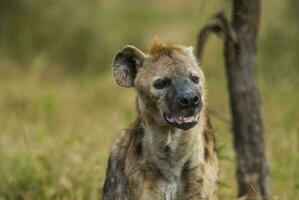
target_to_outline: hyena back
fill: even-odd
[[[213,133],[208,117],[205,84],[205,78],[192,53],[192,47],[187,48],[182,46],[169,44],[158,41],[154,41],[147,54],[132,46],[126,46],[116,54],[113,64],[113,72],[116,82],[123,87],[134,87],[137,93],[136,104],[137,116],[130,128],[121,133],[112,145],[103,190],[103,200],[198,200],[202,199],[209,200],[216,198],[216,193],[218,173],[218,164]]]

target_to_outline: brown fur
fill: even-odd
[[[103,200],[110,200],[201,200],[199,199],[211,200],[216,198],[216,192],[218,172],[218,163],[215,148],[215,140],[208,116],[207,111],[206,94],[204,77],[193,56],[188,53],[185,47],[173,45],[155,41],[151,46],[149,54],[144,54],[139,50],[132,47],[126,47],[122,52],[118,53],[114,62],[114,74],[116,79],[125,78],[121,80],[117,80],[118,83],[126,87],[135,87],[137,92],[136,106],[138,115],[134,123],[116,139],[112,146],[106,174],[106,178],[103,190]],[[171,127],[167,125],[160,115],[161,110],[165,109],[165,99],[160,91],[155,91],[151,85],[156,76],[171,76],[182,77],[186,75],[190,70],[199,75],[201,79],[201,83],[197,87],[201,92],[203,100],[203,107],[200,113],[200,121],[196,126],[188,130],[183,130]],[[132,64],[135,63],[135,69],[120,71]],[[126,55],[127,49],[138,52],[132,54]],[[135,57],[138,53],[139,57]]]
[[[171,55],[173,51],[179,51],[183,53],[185,53],[182,46],[170,44],[170,43],[161,42],[158,38],[154,38],[150,44],[149,53],[154,59],[155,60],[160,57],[164,55],[170,56]]]

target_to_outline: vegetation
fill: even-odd
[[[223,8],[229,10],[230,1],[199,1],[191,0],[155,1],[143,0],[123,1],[119,0],[57,1],[46,0],[42,2],[14,0],[16,1],[0,1],[0,199],[97,199],[102,185],[110,145],[117,133],[134,119],[134,90],[118,87],[114,82],[110,68],[113,54],[124,45],[129,43],[145,49],[152,36],[157,35],[166,40],[188,45],[195,44],[196,36],[201,26],[207,22],[211,14]],[[258,53],[258,82],[261,92],[262,106],[267,154],[272,174],[273,199],[282,200],[299,199],[299,112],[298,77],[299,73],[298,60],[299,43],[298,38],[299,29],[297,1],[264,0],[263,4],[261,29]],[[214,36],[209,43],[205,52],[203,64],[208,83],[210,108],[225,116],[229,117],[227,93],[222,55],[221,41]],[[232,144],[230,125],[223,122],[213,114],[212,121],[216,134],[221,160],[221,179],[219,192],[221,199],[234,199],[236,195],[235,161]]]

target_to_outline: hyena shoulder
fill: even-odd
[[[116,138],[112,145],[109,157],[105,181],[103,189],[103,200],[127,200],[131,199],[130,196],[129,177],[132,170],[138,168],[138,156],[141,152],[141,139],[143,132],[139,120],[136,120],[128,130],[126,130]]]
[[[125,140],[124,139],[126,135],[127,134],[122,134],[115,140],[112,146],[109,158],[108,163],[106,174],[106,177],[103,189],[103,200],[112,200],[110,199],[120,200],[125,199],[123,200],[128,200],[128,193],[129,195],[128,186],[128,179],[126,175],[125,177],[124,167],[125,169],[125,157],[122,156],[122,152],[126,150],[124,148],[125,144]]]

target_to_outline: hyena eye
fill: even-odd
[[[190,78],[193,83],[198,84],[199,82],[199,77],[194,75],[193,74]]]
[[[170,80],[168,79],[159,79],[155,81],[153,85],[156,89],[162,89],[166,87],[168,84],[169,86]]]

